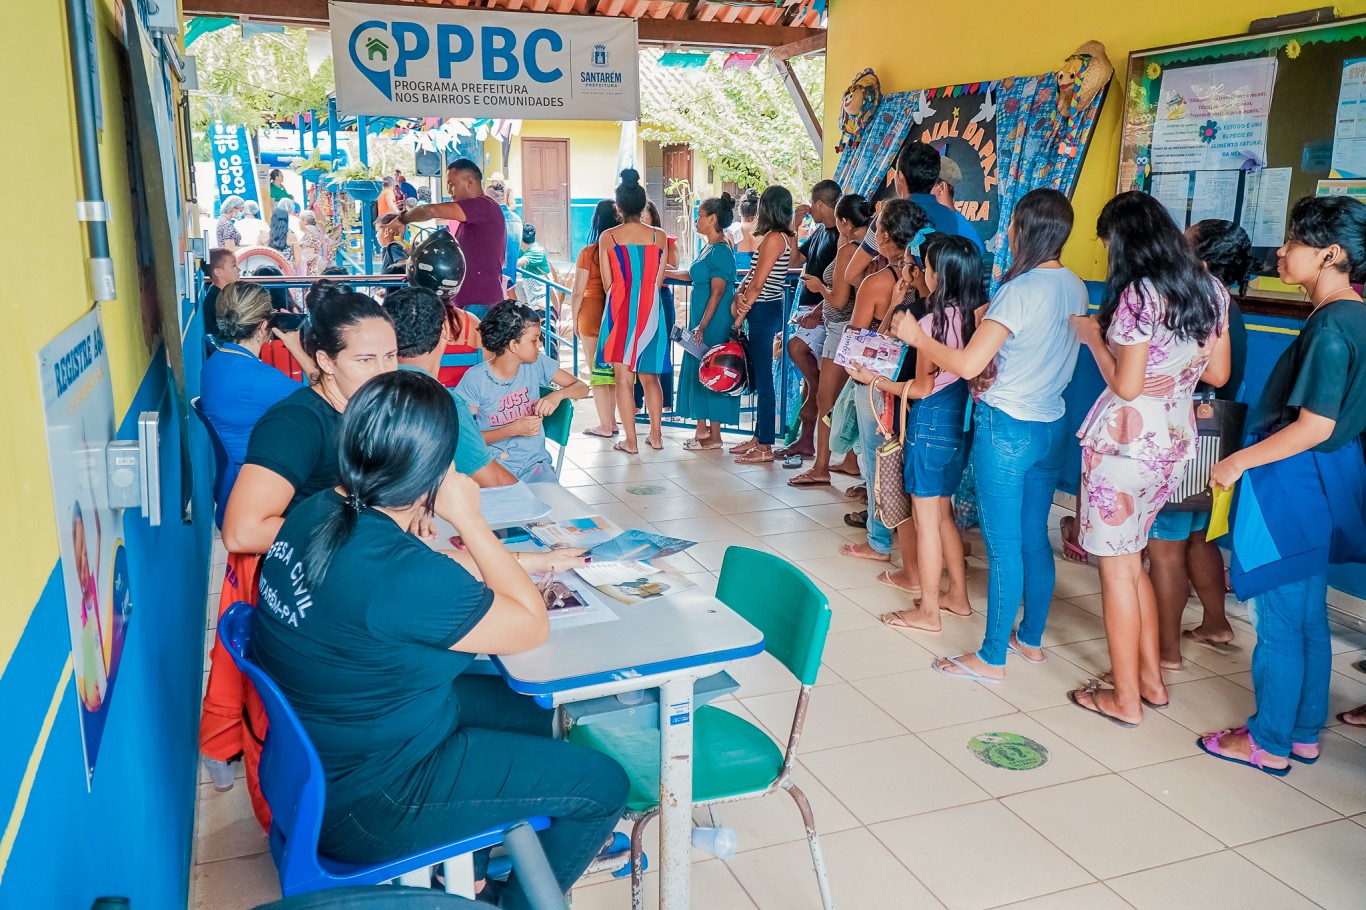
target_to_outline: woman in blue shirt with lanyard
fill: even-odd
[[[452,469],[457,422],[454,400],[436,380],[417,372],[397,372],[375,377],[351,398],[338,433],[339,482],[299,505],[285,521],[263,563],[253,648],[257,661],[280,686],[318,751],[328,791],[318,849],[341,862],[376,863],[448,842],[530,815],[549,815],[553,824],[539,836],[560,888],[570,888],[596,856],[620,818],[628,790],[627,777],[614,758],[552,738],[552,712],[508,689],[500,677],[464,674],[477,654],[517,654],[544,644],[550,632],[545,603],[536,585],[480,517],[476,484]],[[468,549],[458,557],[433,550],[407,530],[433,511],[455,527]],[[501,900],[505,909],[529,906],[513,875]]]
[[[298,328],[285,332],[274,326],[274,310],[269,293],[261,287],[239,281],[225,286],[218,295],[217,312],[218,356],[209,357],[202,369],[200,405],[221,439],[227,452],[230,468],[234,473],[244,462],[251,433],[258,421],[273,405],[299,390],[303,386],[260,359],[261,346],[278,337],[311,377],[317,367],[301,347]]]

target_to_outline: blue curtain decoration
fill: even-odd
[[[840,157],[834,177],[845,193],[855,193],[869,197],[880,185],[893,164],[893,160],[911,126],[911,111],[917,92],[905,92],[884,95],[857,146],[850,148]]]

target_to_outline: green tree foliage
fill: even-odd
[[[333,87],[333,70],[330,56],[311,75],[308,68],[305,31],[300,29],[258,35],[247,41],[242,40],[240,27],[234,25],[202,36],[191,45],[190,51],[196,58],[200,88],[191,98],[192,123],[196,131],[202,132],[214,121],[244,125],[251,130],[312,110],[326,111],[329,94]],[[196,141],[196,160],[209,160],[207,143]]]
[[[686,144],[718,167],[722,181],[735,181],[739,186],[760,188],[777,183],[797,190],[808,185],[821,174],[821,161],[796,113],[794,102],[767,62],[762,59],[747,71],[722,70],[725,54],[715,53],[704,67],[693,69],[660,68],[648,51],[641,54],[642,81],[657,79],[666,91],[642,91],[641,134],[642,140]],[[823,115],[824,57],[793,59],[792,65],[812,104],[818,123]],[[654,67],[656,72],[647,74],[647,67]]]

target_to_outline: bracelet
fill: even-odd
[[[870,387],[872,391],[877,391],[878,389],[877,383],[883,378],[881,375],[877,375],[873,380]]]

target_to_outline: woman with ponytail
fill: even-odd
[[[632,454],[639,452],[635,420],[634,384],[639,375],[650,425],[646,442],[652,449],[662,449],[663,392],[659,374],[664,371],[669,340],[659,293],[666,272],[667,238],[662,230],[641,223],[647,200],[638,172],[629,168],[621,172],[621,181],[615,192],[616,207],[623,224],[604,231],[598,242],[599,265],[608,303],[598,343],[598,362],[613,365],[617,406],[625,437],[612,448]]]
[[[1277,362],[1247,420],[1251,444],[1213,466],[1211,485],[1236,491],[1231,537],[1233,589],[1241,601],[1254,597],[1257,640],[1251,665],[1257,710],[1243,725],[1205,735],[1198,744],[1208,754],[1283,777],[1293,760],[1309,764],[1319,759],[1319,735],[1327,720],[1332,653],[1327,614],[1327,569],[1330,564],[1366,562],[1366,464],[1363,460],[1362,435],[1366,430],[1366,308],[1358,288],[1366,278],[1366,206],[1346,196],[1301,198],[1291,210],[1285,244],[1277,251],[1280,280],[1303,288],[1313,309],[1303,328]],[[1366,721],[1366,711],[1360,708],[1337,716],[1340,722],[1359,725]]]
[[[427,375],[404,371],[372,378],[351,400],[338,431],[338,482],[292,510],[263,562],[252,651],[262,668],[280,685],[316,747],[326,780],[327,798],[318,848],[343,863],[377,863],[463,838],[516,818],[547,814],[553,822],[540,838],[560,888],[568,890],[591,862],[619,819],[628,789],[626,775],[612,757],[552,738],[552,712],[509,690],[499,677],[466,674],[476,654],[507,655],[531,650],[548,639],[549,623],[544,599],[516,556],[505,549],[479,514],[478,488],[452,468],[458,424],[454,401],[444,387]],[[409,534],[408,527],[433,512],[454,526],[466,546],[460,563]],[[502,896],[501,907],[528,907],[514,874]]]

